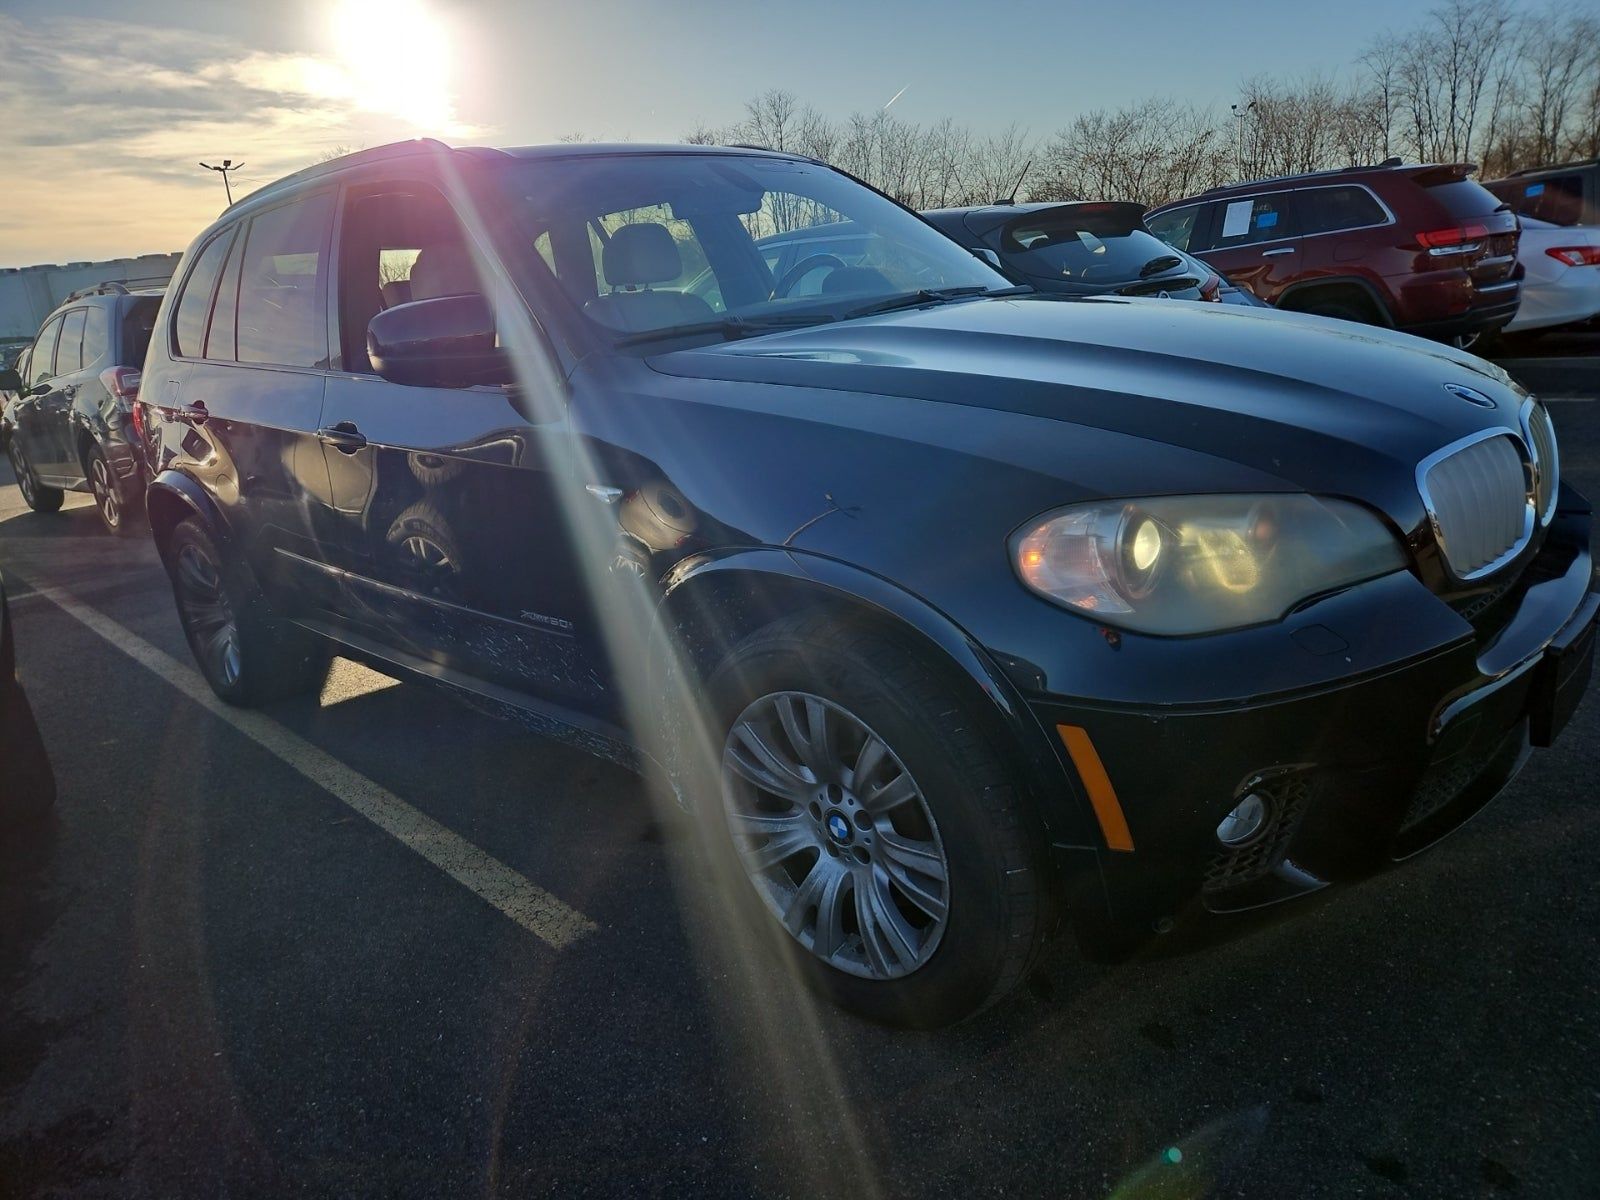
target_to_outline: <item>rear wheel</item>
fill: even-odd
[[[22,497],[31,510],[42,513],[52,513],[61,509],[65,495],[61,489],[46,486],[39,483],[30,462],[14,434],[7,444],[8,456]]]
[[[181,521],[170,536],[165,557],[183,629],[199,668],[214,692],[228,703],[246,707],[318,689],[325,678],[329,656],[313,637],[273,617],[246,566],[224,555],[198,520]]]
[[[135,508],[117,479],[114,469],[99,446],[91,444],[85,454],[87,476],[99,515],[108,532],[116,536],[129,536],[133,531]]]
[[[823,615],[783,620],[747,638],[713,674],[710,687],[722,741],[716,811],[701,814],[713,849],[747,887],[745,908],[764,935],[777,942],[810,984],[860,1015],[897,1024],[928,1027],[959,1021],[1000,999],[1020,980],[1044,941],[1049,903],[1038,827],[1004,765],[934,672],[899,643],[875,633],[844,628]]]

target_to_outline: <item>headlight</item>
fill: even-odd
[[[1213,632],[1278,620],[1297,603],[1313,596],[1403,568],[1406,561],[1400,543],[1374,514],[1350,502],[1292,494],[1163,497],[1144,500],[1099,502],[1062,509],[1019,531],[1012,539],[1013,562],[1023,583],[1043,597],[1109,624],[1147,633],[1178,635]]]

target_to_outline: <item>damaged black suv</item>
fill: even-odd
[[[1562,482],[1549,413],[1493,365],[1435,344],[1316,317],[1126,297],[1061,298],[1019,288],[894,201],[814,160],[752,150],[630,146],[489,150],[421,142],[364,151],[262,188],[199,235],[163,304],[140,395],[150,463],[149,517],[195,657],[219,696],[244,705],[314,687],[333,652],[438,685],[659,778],[692,814],[729,888],[718,898],[841,1003],[879,1019],[937,1025],[977,1011],[1016,984],[1063,915],[1086,942],[1300,895],[1402,860],[1465,821],[1563,728],[1590,673],[1595,615],[1587,503]],[[776,274],[762,240],[827,222],[860,234],[849,262],[826,255]]]

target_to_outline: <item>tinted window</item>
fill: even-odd
[[[108,309],[102,305],[87,309],[82,352],[82,365],[86,368],[94,366],[108,366],[110,329]]]
[[[75,372],[80,369],[82,362],[81,356],[86,314],[85,309],[76,309],[68,312],[63,318],[59,340],[55,352],[55,374],[60,375]]]
[[[1146,223],[1150,232],[1167,244],[1184,251],[1195,249],[1191,242],[1196,225],[1196,220],[1203,208],[1199,204],[1172,210],[1148,218]]]
[[[128,305],[122,316],[122,338],[121,365],[142,366],[147,353],[159,307],[160,299],[156,296],[141,296]]]
[[[1294,236],[1290,207],[1292,193],[1284,193],[1218,202],[1219,212],[1215,218],[1216,230],[1210,249],[1220,250]]]
[[[1476,181],[1461,179],[1425,187],[1427,197],[1439,204],[1452,218],[1484,217],[1503,207],[1503,201]]]
[[[242,260],[237,311],[237,356],[239,361],[310,367],[327,366],[328,353],[325,304],[326,244],[332,213],[332,195],[325,193],[271,209],[251,221]]]
[[[1123,283],[1183,265],[1169,246],[1141,228],[1127,229],[1125,220],[1100,223],[1091,216],[1081,217],[1070,214],[1010,225],[1001,243],[1008,261],[1029,276],[1084,284]]]
[[[1309,189],[1299,193],[1299,210],[1301,233],[1307,235],[1381,224],[1387,220],[1386,213],[1374,198],[1363,188],[1348,186]]]
[[[236,322],[241,258],[244,251],[245,238],[235,238],[224,269],[213,308],[205,343],[205,357],[212,360],[233,361],[237,358],[236,335]]]
[[[61,318],[56,318],[47,324],[41,331],[33,347],[31,359],[32,372],[27,381],[31,386],[48,379],[53,375],[54,350],[61,325]]]
[[[1547,177],[1526,182],[1514,182],[1515,191],[1508,199],[1519,213],[1559,225],[1574,225],[1583,220],[1583,199],[1582,176],[1576,175]],[[1504,196],[1507,190],[1503,185],[1499,193]]]
[[[201,357],[203,350],[207,319],[215,287],[231,237],[230,232],[225,232],[206,245],[186,281],[178,303],[173,323],[176,352],[182,357]]]

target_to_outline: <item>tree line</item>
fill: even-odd
[[[823,158],[915,208],[988,203],[1014,193],[1034,200],[1115,199],[1154,205],[1235,180],[1375,163],[1396,154],[1409,161],[1468,161],[1480,164],[1482,178],[1495,178],[1520,168],[1600,155],[1600,17],[1559,5],[1523,13],[1506,0],[1446,0],[1411,31],[1383,34],[1340,74],[1287,79],[1262,74],[1243,82],[1239,101],[1224,112],[1156,96],[1122,108],[1089,110],[1042,138],[1014,124],[997,133],[980,134],[950,118],[927,125],[903,120],[884,109],[835,120],[789,92],[773,89],[749,101],[741,118],[723,127],[698,127],[684,136],[694,144],[751,144]]]

